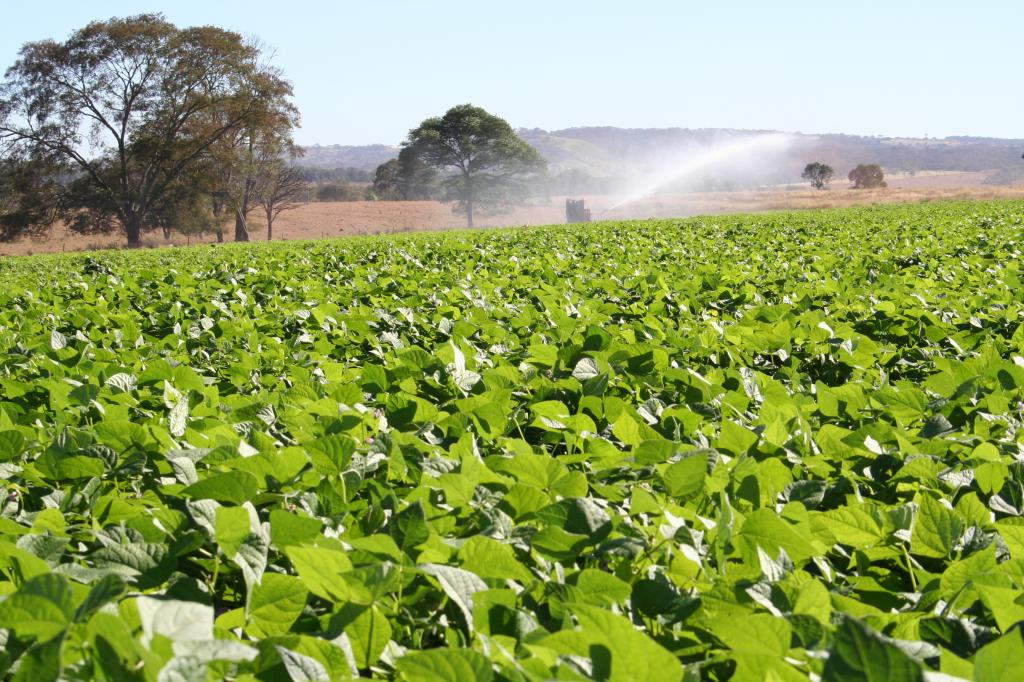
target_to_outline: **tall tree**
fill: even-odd
[[[429,118],[410,132],[403,146],[413,157],[446,174],[442,179],[446,200],[455,202],[458,210],[465,212],[468,227],[474,227],[474,214],[478,207],[495,208],[506,206],[526,194],[526,180],[545,169],[546,162],[534,148],[517,136],[506,121],[478,107],[467,104],[452,107],[441,117]]]
[[[820,162],[813,162],[806,165],[801,177],[808,180],[815,189],[822,189],[830,182],[834,174],[833,168]]]
[[[15,160],[53,163],[53,173],[73,173],[73,180],[62,194],[59,209],[72,228],[85,231],[124,230],[129,246],[139,246],[144,229],[151,229],[178,181],[221,139],[264,114],[268,93],[277,98],[290,95],[290,88],[277,73],[261,64],[259,48],[243,40],[239,34],[214,27],[178,28],[156,13],[90,23],[63,42],[49,40],[25,44],[0,87],[0,153]]]
[[[879,164],[860,164],[848,173],[848,179],[852,182],[855,189],[885,188],[887,184],[884,180],[884,173]]]
[[[267,241],[273,240],[273,222],[282,212],[293,209],[304,203],[303,199],[307,197],[309,186],[300,169],[279,159],[276,166],[267,168],[261,173],[259,185],[257,191],[257,200],[265,213],[267,228]]]
[[[235,127],[210,146],[208,154],[209,164],[215,173],[217,194],[230,213],[234,223],[236,241],[249,241],[248,215],[258,204],[259,186],[280,170],[284,157],[293,157],[298,153],[290,134],[299,122],[298,111],[287,98],[291,93],[290,85],[268,67],[260,83],[262,97],[257,109],[246,122]],[[214,114],[230,119],[235,114],[229,109],[215,110]]]

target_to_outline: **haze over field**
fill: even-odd
[[[520,128],[517,132],[547,159],[550,174],[574,171],[613,181],[614,188],[626,191],[650,178],[678,176],[666,189],[736,189],[766,185],[802,182],[800,175],[808,159],[818,159],[841,171],[837,180],[842,185],[846,171],[860,163],[880,163],[888,173],[913,174],[928,172],[985,174],[976,180],[988,184],[1016,184],[1024,181],[1024,139],[1003,139],[962,136],[946,138],[889,138],[839,134],[817,135],[748,130],[664,128],[659,130],[607,127],[577,127],[553,131]],[[381,144],[369,145],[319,144],[308,146],[298,164],[321,168],[351,167],[371,170],[398,154],[399,146]],[[725,150],[727,158],[686,170],[687,164]],[[766,138],[747,154],[738,146],[758,138]]]

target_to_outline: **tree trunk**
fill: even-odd
[[[466,203],[467,227],[470,229],[474,228],[473,206],[473,202],[472,197],[468,197]]]
[[[215,231],[218,243],[223,243],[224,239],[223,228],[223,200],[221,196],[218,192],[213,192],[211,195],[213,214],[216,226]]]
[[[272,241],[272,236],[273,214],[271,209],[267,209],[266,212],[267,234],[267,241]]]
[[[126,231],[128,246],[130,248],[137,248],[141,247],[141,220],[139,216],[131,215],[124,222],[124,226]]]
[[[240,211],[236,212],[235,227],[235,241],[244,242],[249,242],[250,236],[244,213]]]

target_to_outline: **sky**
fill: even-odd
[[[292,82],[303,125],[295,137],[300,144],[396,144],[424,118],[441,114],[452,105],[471,102],[507,119],[514,127],[554,129],[588,126],[772,129],[793,132],[928,137],[959,135],[1024,138],[1024,35],[1024,4],[1019,0],[976,0],[972,2],[725,0],[715,2],[574,0],[359,0],[268,2],[261,0],[187,0],[140,2],[113,0],[12,0],[0,25],[0,65],[10,66],[23,42],[49,38],[62,39],[91,20],[157,11],[179,26],[212,24],[257,37],[275,51],[274,61]]]

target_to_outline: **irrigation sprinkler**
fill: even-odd
[[[566,223],[572,223],[591,222],[591,210],[585,207],[585,199],[576,200],[567,198],[565,203]]]

